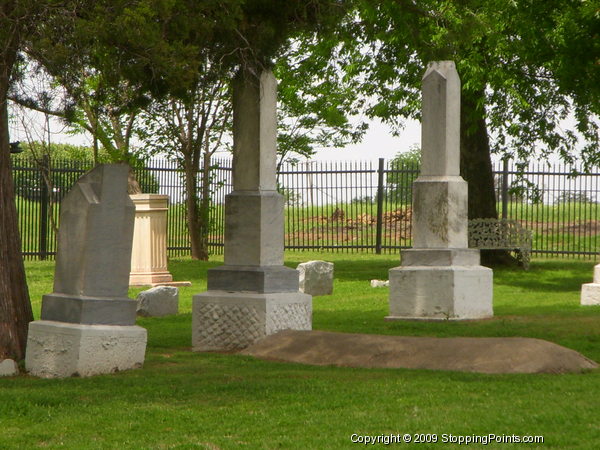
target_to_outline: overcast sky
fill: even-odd
[[[341,149],[323,149],[319,150],[313,159],[324,161],[373,161],[379,158],[392,159],[397,153],[406,151],[415,144],[420,146],[421,136],[420,122],[414,121],[407,121],[406,125],[399,136],[394,136],[391,132],[388,126],[378,121],[370,122],[369,129],[361,143],[347,146]]]

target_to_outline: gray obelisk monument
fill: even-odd
[[[122,164],[109,164],[98,166],[80,178],[61,203],[60,223],[53,293],[42,296],[41,320],[30,323],[26,353],[26,368],[32,375],[50,378],[76,375],[87,376],[141,367],[144,361],[147,336],[145,329],[135,325],[137,303],[127,297],[130,268],[135,207],[127,193],[129,166]]]
[[[277,85],[274,75],[269,70],[257,75],[247,70],[240,72],[233,84],[233,136],[234,140],[233,175],[233,192],[225,198],[225,234],[224,265],[208,271],[208,291],[194,296],[192,327],[192,343],[195,350],[218,350],[243,348],[263,337],[284,329],[310,330],[312,325],[312,296],[299,292],[299,271],[283,266],[284,200],[276,189]]]
[[[413,185],[413,222],[412,226],[413,248],[401,251],[401,266],[389,270],[390,288],[390,314],[386,319],[390,320],[403,319],[475,319],[493,316],[492,299],[493,274],[491,269],[481,266],[479,249],[468,249],[468,186],[460,175],[460,80],[453,61],[441,61],[430,64],[423,78],[422,87],[422,158],[421,173]]]

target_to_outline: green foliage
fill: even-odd
[[[13,165],[15,169],[13,173],[15,192],[20,196],[29,200],[40,201],[44,187],[54,201],[60,200],[69,190],[80,176],[94,167],[93,154],[93,149],[89,147],[66,144],[45,144],[38,142],[20,144],[24,152],[12,156]],[[138,181],[143,193],[158,193],[159,183],[155,175],[144,170],[144,176]],[[111,156],[106,152],[102,150],[99,154],[99,163],[111,163]],[[144,166],[144,160],[136,159],[133,164],[134,169]]]
[[[400,126],[403,118],[419,118],[421,77],[428,61],[454,59],[462,81],[463,97],[477,99],[465,113],[473,118],[483,114],[489,131],[493,151],[519,155],[520,159],[530,159],[532,147],[544,153],[557,152],[567,161],[579,150],[588,163],[599,160],[597,150],[600,139],[598,126],[600,73],[597,69],[600,58],[598,15],[594,2],[573,2],[565,0],[516,2],[509,0],[449,2],[444,0],[424,0],[412,2],[356,0],[356,17],[347,19],[340,35],[346,47],[362,49],[353,54],[352,63],[344,65],[347,75],[363,78],[361,90],[369,100],[367,111],[371,116],[380,117],[392,125]],[[573,113],[577,122],[576,129],[565,130],[561,122]],[[575,131],[582,136],[580,149]]]
[[[418,176],[421,159],[421,151],[419,146],[413,146],[406,152],[401,152],[397,154],[390,164],[390,171],[386,175],[386,194],[391,201],[408,204],[412,201],[412,186],[414,181]]]

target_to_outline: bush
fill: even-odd
[[[44,148],[42,144],[35,142],[31,144],[22,144],[23,152],[12,156],[14,187],[17,195],[32,201],[40,201],[44,186],[44,181],[42,172],[46,166],[49,170],[53,200],[57,201],[61,199],[82,175],[94,167],[92,147],[77,146],[66,144],[50,144],[49,149]],[[155,175],[148,171],[142,171],[145,162],[138,158],[134,166],[140,187],[144,193],[158,193],[159,183]],[[110,161],[108,154],[100,150],[99,162],[105,163]],[[50,159],[45,159],[38,155],[50,153]]]
[[[418,176],[421,159],[421,152],[419,146],[413,146],[406,152],[399,152],[391,162],[390,167],[391,172],[388,172],[386,178],[387,192],[386,192],[388,200],[400,203],[410,203],[412,196],[412,185],[414,181]]]

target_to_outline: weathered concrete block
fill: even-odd
[[[14,360],[10,359],[7,359],[0,361],[0,377],[11,376],[15,376],[19,374],[19,369],[17,364]]]
[[[179,299],[179,291],[177,287],[163,286],[159,286],[140,292],[136,298],[137,304],[137,314],[146,317],[159,317],[169,315],[173,315],[178,313]]]
[[[309,261],[298,265],[297,269],[299,273],[299,287],[300,291],[313,296],[326,295],[331,295],[333,291],[334,265],[333,263],[317,260],[315,261]]]
[[[580,305],[600,305],[600,283],[587,283],[582,285],[580,301]]]
[[[225,240],[224,259],[225,265],[256,266],[274,266],[283,264],[284,232],[283,196],[276,191],[241,191],[232,193],[226,196],[225,205]]]
[[[312,297],[306,294],[298,293],[260,293],[209,291],[194,296],[193,303],[192,328],[192,343],[194,351],[227,350],[235,350],[244,348],[264,337],[285,329],[302,330],[312,330]]]
[[[493,316],[492,294],[493,282],[493,273],[491,269],[481,266],[454,266],[402,266],[390,270],[390,294],[389,301],[390,313],[387,320],[406,319],[452,320],[489,318]]]
[[[55,378],[75,376],[80,376],[84,377],[143,367],[147,337],[146,329],[136,326],[86,325],[47,321],[33,321],[29,325],[26,359],[26,370],[32,375],[44,378]]]
[[[468,185],[460,176],[456,177],[419,177],[413,184],[413,248],[468,248]]]
[[[235,292],[240,291],[245,291],[265,293],[286,292],[298,292],[299,288],[299,282],[298,271],[282,265],[270,266],[251,266],[225,265],[209,269],[207,278],[208,290]]]

